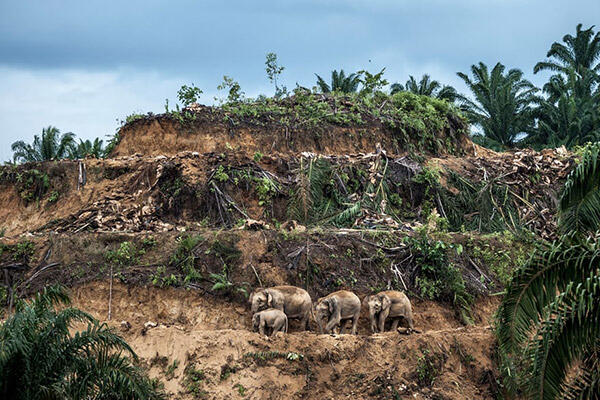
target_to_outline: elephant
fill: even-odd
[[[288,329],[288,319],[284,312],[278,309],[270,308],[253,314],[252,321],[253,330],[258,332],[263,336],[267,330],[271,329],[271,336],[279,332],[287,333]]]
[[[357,326],[361,308],[361,303],[359,298],[352,292],[344,290],[339,290],[319,299],[318,300],[315,307],[316,321],[319,326],[321,332],[332,333],[336,327],[340,327],[340,333],[343,333],[345,324],[347,320],[352,320],[352,327],[351,334],[357,334]],[[329,320],[323,330],[323,318]]]
[[[404,318],[408,324],[409,332],[414,330],[412,307],[410,301],[404,292],[391,290],[380,292],[374,295],[367,296],[363,302],[368,308],[372,333],[385,332],[385,323],[388,318],[393,320],[391,329],[395,331],[401,318]]]
[[[273,308],[283,311],[286,315],[288,319],[299,319],[301,322],[300,326],[305,330],[308,330],[309,318],[312,312],[312,301],[310,296],[306,290],[293,286],[277,286],[269,288],[260,288],[255,290],[249,298],[252,314],[268,308]]]

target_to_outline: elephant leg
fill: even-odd
[[[355,335],[357,334],[357,324],[358,326],[359,313],[357,313],[353,316],[352,321],[352,331],[351,333]]]
[[[389,314],[389,309],[385,310],[382,310],[379,315],[379,328],[380,332],[385,332],[385,322]]]
[[[261,336],[264,336],[265,334],[265,321],[261,320],[259,326],[259,332]]]
[[[391,330],[392,332],[396,331],[399,323],[399,318],[394,318],[392,322]]]
[[[325,328],[325,329],[327,333],[331,333],[334,328],[340,324],[340,319],[338,318],[334,318],[330,319]]]
[[[407,317],[406,320],[408,325],[409,331],[413,331],[414,329],[413,321],[412,317]]]
[[[306,312],[302,318],[300,325],[300,329],[305,329],[303,330],[308,331],[309,325],[309,312]]]
[[[345,319],[340,321],[340,334],[343,334],[346,328],[347,324],[347,320]]]
[[[371,327],[372,334],[373,333],[377,333],[378,331],[377,321],[377,317],[376,315],[372,317],[370,317]]]
[[[283,332],[284,325],[284,321],[282,320],[280,320],[274,325],[272,335],[274,335],[279,332]]]

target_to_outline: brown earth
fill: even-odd
[[[497,235],[485,236],[477,232],[439,232],[445,243],[464,247],[449,260],[461,271],[467,290],[477,298],[472,308],[473,325],[465,326],[450,298],[437,302],[421,300],[414,286],[420,269],[402,240],[414,234],[414,228],[429,222],[422,213],[426,184],[412,181],[425,164],[442,166],[442,184],[450,194],[460,194],[448,183],[453,172],[475,183],[499,182],[516,192],[515,205],[526,224],[541,237],[554,229],[554,208],[560,183],[571,168],[573,156],[562,151],[495,153],[478,148],[468,141],[456,144],[465,157],[447,155],[424,160],[419,156],[408,157],[381,126],[353,127],[328,126],[318,132],[290,131],[247,125],[231,127],[224,123],[200,119],[190,127],[165,117],[150,117],[125,125],[113,159],[52,162],[4,167],[0,172],[0,265],[2,285],[15,290],[15,296],[26,297],[48,284],[61,283],[71,288],[75,305],[106,322],[109,311],[109,254],[127,242],[139,252],[130,264],[115,267],[109,325],[121,330],[121,321],[127,321],[123,334],[153,376],[163,382],[170,398],[251,399],[305,398],[310,399],[495,399],[499,392],[491,318],[500,298],[491,295],[502,289],[492,264],[477,250],[488,249],[488,254],[504,254],[510,259],[517,246]],[[267,339],[249,331],[250,316],[244,296],[235,290],[224,293],[212,289],[211,274],[222,273],[226,264],[231,287],[249,290],[262,285],[290,284],[306,287],[313,299],[344,287],[362,296],[390,286],[407,291],[414,305],[416,333],[408,335],[397,332],[369,335],[366,316],[362,315],[358,335],[317,335],[314,330],[300,333],[293,321],[290,334]],[[287,214],[291,195],[299,180],[299,165],[314,156],[299,151],[327,154],[326,160],[353,185],[358,199],[365,195],[367,186],[382,179],[379,167],[385,164],[391,191],[401,199],[397,220],[367,212],[347,229],[301,226]],[[192,283],[185,283],[186,272],[173,257],[185,236],[201,238],[189,254],[201,277]],[[29,198],[18,178],[35,168],[48,176],[48,189],[38,198]],[[256,184],[265,178],[278,185],[266,201]],[[176,279],[171,288],[159,288],[170,275]],[[460,218],[469,218],[469,209]]]
[[[250,331],[250,314],[244,297],[236,294],[227,295],[211,289],[212,282],[208,279],[187,287],[161,288],[150,283],[159,265],[167,265],[167,274],[181,272],[167,263],[177,247],[178,232],[152,233],[49,233],[27,237],[35,246],[35,252],[27,261],[29,267],[16,280],[19,293],[31,293],[46,285],[59,282],[71,287],[73,303],[121,332],[153,376],[163,382],[170,398],[190,399],[283,398],[345,398],[492,399],[496,396],[498,373],[494,364],[494,338],[490,326],[490,318],[499,298],[480,295],[473,307],[473,326],[465,326],[450,303],[425,301],[411,294],[415,315],[415,327],[421,332],[408,335],[395,332],[371,335],[364,309],[359,326],[359,335],[318,335],[313,321],[310,332],[298,332],[298,322],[291,321],[289,335],[267,339]],[[372,237],[359,232],[339,231],[309,232],[288,237],[283,232],[242,230],[220,231],[189,232],[206,238],[196,250],[198,271],[205,277],[221,269],[220,256],[215,255],[213,243],[233,243],[241,252],[239,260],[231,263],[229,279],[237,286],[245,282],[257,287],[256,272],[265,286],[287,283],[303,286],[307,254],[302,254],[297,267],[290,269],[290,253],[310,241],[310,262],[321,271],[314,276],[308,289],[313,299],[340,288],[352,289],[362,297],[393,278],[391,272],[374,263],[354,261],[373,255]],[[108,321],[110,276],[106,260],[107,253],[127,241],[140,248],[149,236],[158,244],[146,249],[135,265],[116,268],[110,305],[112,319]],[[23,243],[24,237],[0,239],[4,245],[13,246]],[[190,382],[191,371],[203,378]],[[479,274],[476,270],[465,269],[465,274]],[[433,381],[418,378],[419,372]],[[122,331],[122,321],[130,327]],[[392,253],[393,259],[406,258]],[[491,274],[482,263],[483,273]],[[399,242],[389,235],[388,242]],[[458,235],[454,240],[465,241]]]
[[[229,122],[218,108],[200,106],[199,110],[193,111],[194,120],[183,123],[166,114],[146,116],[124,125],[119,131],[120,141],[111,154],[114,157],[142,154],[146,156],[165,155],[174,155],[183,151],[190,151],[202,153],[215,152],[222,152],[234,149],[252,157],[257,153],[273,155],[296,155],[302,152],[311,152],[327,155],[337,155],[373,152],[377,143],[392,154],[399,155],[407,154],[407,148],[398,144],[393,133],[380,122],[375,120],[368,121],[362,126],[342,126],[324,123],[316,127],[307,128],[302,126],[294,127],[278,124],[271,120],[259,121],[252,118],[247,118],[241,121]],[[473,154],[474,146],[467,135],[462,134],[454,145],[458,154]],[[465,126],[450,119],[449,123],[453,132]],[[449,132],[437,132],[436,134],[442,141]]]
[[[299,158],[266,156],[256,161],[239,151],[227,151],[220,154],[184,152],[170,157],[162,156],[149,157],[131,156],[105,160],[62,161],[20,166],[14,171],[7,167],[0,171],[0,229],[6,237],[29,232],[127,231],[132,232],[196,229],[202,226],[233,226],[241,219],[248,219],[284,222],[290,218],[287,212],[291,192],[299,179]],[[452,172],[471,181],[505,185],[514,192],[516,208],[529,228],[548,238],[554,230],[554,213],[560,186],[572,166],[572,154],[550,150],[541,153],[528,150],[514,153],[492,153],[488,156],[429,158],[428,163],[444,168],[443,183],[447,174]],[[400,210],[408,222],[419,219],[425,186],[411,181],[422,166],[407,157],[387,157],[389,185],[402,199],[404,209]],[[362,196],[371,179],[379,179],[377,173],[370,172],[383,156],[380,152],[363,155],[332,156],[324,158],[353,181],[358,182],[357,195]],[[39,200],[24,201],[14,181],[3,176],[15,175],[32,168],[42,171],[48,175],[50,186]],[[266,203],[262,201],[256,184],[266,177],[279,186]],[[80,167],[85,170],[85,185],[78,184]],[[385,214],[372,218],[379,223],[385,220]],[[446,187],[451,194],[457,194],[457,188]],[[218,176],[219,170],[225,173],[225,182]],[[56,193],[58,200],[51,201],[50,193]],[[464,210],[466,219],[470,210]]]
[[[250,331],[249,313],[246,307],[204,297],[192,292],[173,289],[135,288],[117,285],[113,288],[112,319],[108,324],[120,330],[122,321],[127,321],[132,327],[122,333],[148,367],[151,375],[162,380],[170,398],[194,399],[193,388],[197,387],[198,398],[223,399],[249,398],[256,399],[317,398],[338,399],[343,398],[492,399],[497,391],[496,374],[493,361],[494,339],[487,317],[475,326],[465,327],[456,321],[453,313],[433,302],[415,302],[415,326],[422,332],[408,335],[395,332],[369,335],[366,319],[363,314],[358,335],[320,335],[313,332],[298,332],[293,326],[290,334],[266,338]],[[74,305],[90,312],[101,320],[107,320],[108,284],[99,281],[73,289]],[[424,356],[434,364],[435,380],[431,386],[418,382],[418,365],[424,366]],[[484,299],[474,307],[476,312],[487,316],[497,303]],[[202,371],[203,378],[194,386],[185,378],[192,367]],[[176,359],[178,363],[172,375],[166,372]],[[156,327],[145,329],[144,324],[149,321],[156,323]]]

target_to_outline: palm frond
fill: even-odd
[[[582,159],[568,177],[561,195],[559,206],[560,215],[559,218],[559,226],[563,233],[575,232],[579,234],[588,234],[597,232],[600,228],[600,143],[596,143],[588,146],[584,149]]]

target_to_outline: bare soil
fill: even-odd
[[[438,304],[430,302],[415,302],[415,326],[422,332],[409,335],[393,332],[372,335],[368,332],[367,319],[363,315],[358,335],[321,335],[314,332],[299,332],[294,325],[290,334],[266,338],[250,331],[249,311],[246,307],[204,297],[190,291],[138,287],[134,288],[118,284],[113,288],[112,319],[108,324],[120,330],[149,369],[151,375],[163,381],[170,398],[191,399],[196,398],[233,399],[242,398],[265,399],[303,398],[312,399],[367,398],[379,399],[396,398],[436,399],[492,399],[497,391],[495,366],[493,362],[494,340],[489,323],[489,312],[497,303],[484,299],[474,308],[485,317],[478,325],[465,327],[454,318],[454,314]],[[96,282],[73,289],[74,305],[90,312],[103,321],[107,315],[108,287],[107,282]],[[423,356],[432,360],[434,380],[431,385],[418,381],[419,365],[424,366]],[[193,368],[202,371],[203,377],[195,386],[189,382],[185,370]],[[172,376],[166,372],[177,359],[177,365]],[[122,331],[121,324],[125,320],[132,326]],[[157,327],[143,328],[146,322],[156,323]]]
[[[170,118],[150,117],[128,124],[120,131],[122,139],[109,160],[56,161],[0,170],[0,268],[7,271],[4,284],[24,298],[48,284],[61,283],[71,288],[74,304],[121,331],[150,373],[162,382],[170,398],[189,399],[341,399],[497,399],[499,390],[491,319],[500,297],[489,295],[502,288],[484,259],[478,259],[470,246],[483,243],[492,251],[510,251],[501,240],[470,233],[443,233],[445,241],[464,246],[464,252],[452,260],[461,270],[468,290],[478,298],[472,308],[473,325],[465,326],[450,301],[424,301],[412,291],[418,270],[401,247],[403,237],[415,234],[412,227],[421,222],[422,198],[426,188],[413,183],[414,172],[423,165],[436,164],[445,168],[441,184],[445,185],[450,171],[477,182],[499,181],[511,188],[531,189],[526,202],[516,204],[525,221],[539,233],[553,230],[557,186],[571,167],[572,155],[557,152],[494,153],[474,146],[468,139],[455,145],[465,157],[443,156],[416,163],[399,148],[382,126],[351,127],[327,126],[317,132],[276,130],[247,124],[235,127],[208,119],[185,126]],[[370,335],[366,315],[362,314],[358,335],[318,335],[315,330],[300,332],[292,321],[290,334],[266,338],[250,331],[250,315],[245,298],[238,292],[223,293],[213,290],[210,274],[221,273],[227,263],[229,280],[235,288],[289,284],[306,287],[313,299],[339,289],[354,290],[360,297],[399,282],[391,266],[398,267],[414,307],[416,333],[409,335],[398,332]],[[307,229],[290,218],[287,212],[290,190],[298,179],[299,151],[329,154],[328,160],[356,179],[357,192],[363,190],[374,160],[384,154],[381,149],[388,151],[391,180],[401,198],[406,223],[387,228],[376,215],[376,227],[357,224],[353,229]],[[189,286],[182,283],[185,272],[171,259],[183,234],[202,238],[192,252],[195,267],[203,278]],[[50,183],[45,194],[34,201],[24,199],[14,177],[28,167],[47,173]],[[113,282],[111,320],[107,322],[110,278],[107,255],[126,241],[142,251],[131,264],[117,269]],[[236,172],[274,179],[281,189],[265,202],[255,186],[233,179]],[[152,282],[159,270],[178,279],[174,287],[162,288]],[[31,241],[33,254],[17,252]],[[220,171],[230,175],[225,179],[214,178]]]

